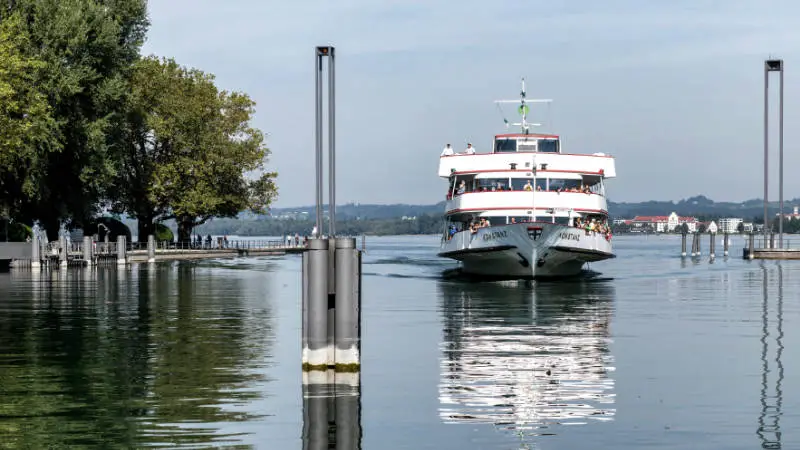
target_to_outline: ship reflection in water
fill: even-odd
[[[609,322],[613,312],[614,288],[609,282],[587,281],[570,283],[545,283],[515,282],[493,283],[440,283],[439,287],[444,326],[439,394],[441,419],[446,423],[488,423],[520,433],[536,435],[558,433],[552,426],[584,424],[591,420],[612,420],[615,412],[614,403],[613,358],[608,347],[610,342]]]

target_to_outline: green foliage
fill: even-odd
[[[27,239],[33,236],[32,228],[25,224],[17,222],[9,222],[5,220],[0,220],[0,233],[2,233],[2,239],[6,239],[11,242],[23,242]]]
[[[157,223],[154,228],[155,232],[154,233],[155,241],[160,242],[168,241],[170,242],[174,241],[174,233],[170,228],[163,224]]]
[[[174,60],[148,57],[140,60],[135,66],[132,79],[132,91],[125,129],[127,148],[120,154],[123,167],[118,173],[116,207],[147,223],[160,219],[173,218],[179,223],[179,239],[185,240],[193,227],[213,217],[233,217],[244,209],[263,214],[276,194],[275,173],[264,172],[264,163],[269,153],[263,142],[263,134],[248,124],[254,111],[254,103],[246,94],[218,91],[212,76],[201,71],[180,66]],[[260,173],[254,180],[245,175],[254,172]]]
[[[12,208],[19,198],[35,199],[38,195],[38,189],[43,175],[39,162],[40,158],[57,149],[56,126],[46,94],[43,90],[40,81],[46,66],[41,60],[25,54],[30,42],[20,14],[15,13],[0,22],[0,202]]]
[[[111,151],[121,143],[115,131],[129,86],[127,79],[129,68],[138,55],[148,23],[146,13],[146,0],[17,0],[0,12],[0,17],[5,21],[19,15],[24,28],[19,34],[25,37],[24,55],[42,62],[35,86],[46,94],[52,119],[43,120],[44,124],[54,124],[54,129],[40,125],[30,170],[40,176],[31,178],[30,185],[20,189],[36,194],[14,200],[21,202],[16,213],[26,217],[41,219],[50,236],[57,231],[60,221],[65,220],[80,226],[97,211],[116,169]]]

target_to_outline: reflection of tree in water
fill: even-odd
[[[470,284],[441,282],[439,286],[444,325],[442,372],[440,387],[440,415],[446,423],[483,422],[520,430],[542,429],[555,424],[584,423],[588,418],[610,420],[613,415],[613,381],[608,375],[613,361],[609,351],[609,321],[613,311],[614,287],[600,282],[556,283],[490,283]]]
[[[176,275],[167,267],[148,268],[137,266],[131,270],[118,272],[116,268],[99,268],[94,272],[70,271],[69,276],[55,276],[43,271],[40,280],[16,280],[4,303],[0,304],[0,421],[3,444],[13,448],[43,448],[63,446],[133,447],[156,443],[206,444],[226,437],[214,433],[213,423],[252,419],[251,415],[233,410],[234,405],[259,396],[243,388],[259,378],[251,361],[263,359],[269,345],[269,317],[254,316],[241,305],[244,294],[241,278],[207,275],[196,279],[190,269],[181,267]],[[186,423],[196,427],[199,421],[204,428],[182,428]]]

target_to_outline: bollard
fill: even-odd
[[[40,239],[38,234],[34,233],[31,242],[32,247],[31,265],[31,269],[37,269],[41,268],[41,252]]]
[[[749,252],[748,257],[750,260],[754,259],[754,234],[752,231],[749,236]]]
[[[334,358],[336,372],[356,372],[360,370],[360,260],[355,240],[351,238],[337,238],[335,245],[335,283],[336,287],[335,328],[335,353]]]
[[[123,265],[127,264],[126,239],[125,235],[118,235],[117,238],[117,265]]]
[[[710,233],[709,250],[709,254],[711,259],[715,259],[715,233]]]
[[[769,249],[773,249],[774,247],[774,233],[771,232],[769,236]]]
[[[730,237],[729,233],[725,232],[723,235],[723,252],[724,256],[728,256],[729,254],[729,249]]]
[[[692,233],[691,253],[691,257],[695,257],[697,254],[697,233]]]
[[[148,259],[147,262],[150,263],[154,263],[155,261],[155,240],[154,235],[148,235],[147,248]]]
[[[83,240],[82,253],[83,259],[88,267],[92,265],[92,238],[89,236],[84,236]]]
[[[687,242],[687,233],[682,231],[681,236],[681,257],[685,257],[687,254],[686,250]]]
[[[61,267],[66,267],[68,263],[68,246],[66,236],[61,236],[60,240],[60,244],[59,261]]]
[[[328,285],[329,255],[327,239],[310,239],[308,247],[308,270],[307,274],[308,286],[307,290],[308,296],[307,320],[307,345],[303,350],[303,371],[316,370],[327,370],[328,364],[328,310],[329,306]]]

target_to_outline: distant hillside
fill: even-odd
[[[381,205],[377,204],[355,204],[351,203],[337,206],[336,211],[336,216],[337,220],[391,219],[405,216],[410,217],[428,215],[439,215],[444,212],[445,201],[436,204],[428,205],[398,204]],[[301,214],[312,218],[316,213],[315,205],[290,208],[274,208],[270,210],[272,218],[298,218]],[[324,214],[327,215],[328,207],[326,203],[323,207]]]
[[[346,204],[337,206],[337,229],[348,230],[354,234],[361,233],[389,234],[430,233],[439,232],[441,215],[444,211],[445,202],[427,205],[401,204],[380,205],[376,204]],[[632,218],[638,215],[667,215],[674,211],[682,216],[694,216],[701,220],[725,217],[739,217],[761,223],[763,215],[762,200],[754,199],[741,202],[716,202],[704,196],[700,195],[679,201],[651,201],[635,203],[624,203],[609,202],[609,211],[612,218]],[[315,213],[314,205],[289,208],[273,208],[267,217],[243,213],[236,219],[214,219],[194,231],[201,234],[279,235],[301,231],[308,233],[313,225]],[[800,199],[785,200],[785,212],[790,213],[795,205],[800,206]],[[122,219],[132,230],[136,230],[136,221],[129,218]],[[770,202],[770,215],[778,211],[778,202]],[[175,223],[171,219],[164,224],[175,230]],[[322,210],[327,217],[327,204]]]

